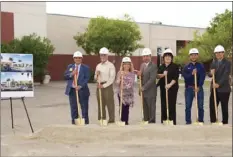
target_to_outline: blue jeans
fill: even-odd
[[[195,96],[195,92],[193,87],[187,87],[185,90],[185,116],[186,124],[190,124],[192,123],[191,118],[191,109],[192,107],[193,99]],[[197,93],[198,109],[198,121],[200,122],[204,122],[204,94],[203,87],[200,87],[198,93]],[[194,103],[195,105],[195,100]]]

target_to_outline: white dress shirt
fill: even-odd
[[[99,63],[96,67],[95,74],[95,80],[99,81],[98,80],[97,75],[97,71],[100,71],[100,77],[99,75],[100,82],[107,82],[103,84],[103,88],[105,88],[111,85],[111,83],[112,85],[115,79],[116,71],[114,66],[113,63],[112,63],[108,61],[107,61],[103,63]]]

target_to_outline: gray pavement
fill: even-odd
[[[47,85],[39,86],[35,86],[35,98],[26,98],[26,104],[35,132],[36,139],[30,139],[24,138],[30,134],[30,129],[22,103],[18,100],[13,100],[13,105],[15,128],[14,130],[11,129],[10,106],[9,101],[1,101],[1,155],[18,156],[36,156],[40,155],[45,156],[99,156],[151,156],[185,156],[189,155],[196,156],[232,156],[232,96],[230,97],[229,110],[229,121],[230,125],[226,126],[211,126],[209,123],[209,109],[208,105],[209,93],[209,88],[204,88],[205,96],[205,126],[186,126],[185,123],[184,89],[182,85],[180,86],[177,103],[177,126],[164,126],[160,124],[160,106],[159,89],[157,99],[156,118],[157,124],[153,124],[146,126],[139,125],[141,118],[141,106],[139,96],[135,90],[135,105],[130,111],[130,126],[120,127],[113,125],[103,128],[98,125],[97,118],[97,105],[95,92],[96,90],[95,84],[89,84],[91,94],[89,106],[89,113],[91,125],[82,127],[70,126],[70,111],[68,97],[64,95],[65,86],[65,82],[52,82]],[[118,102],[115,97],[116,113],[116,120],[118,120]],[[193,105],[192,119],[195,120],[195,109]],[[221,120],[221,111],[219,108],[219,115]]]

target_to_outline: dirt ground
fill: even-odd
[[[205,96],[205,120],[206,124],[202,126],[185,125],[184,87],[180,86],[177,104],[177,126],[165,126],[160,124],[160,100],[158,96],[157,101],[156,110],[157,124],[143,125],[139,123],[141,119],[139,97],[135,92],[136,105],[130,111],[130,126],[119,127],[114,124],[104,127],[99,126],[97,120],[97,105],[95,93],[95,84],[90,84],[91,95],[90,99],[89,108],[90,125],[86,126],[74,126],[70,125],[70,111],[68,99],[64,94],[65,86],[65,82],[53,82],[48,85],[40,86],[35,86],[35,97],[26,99],[26,104],[35,133],[31,134],[30,128],[27,119],[23,106],[20,100],[13,100],[13,107],[15,128],[11,130],[10,101],[1,101],[1,156],[232,156],[232,96],[230,97],[229,108],[229,125],[223,126],[211,126],[209,122],[209,109],[208,105],[209,93],[209,88],[204,88]],[[116,98],[116,120],[118,120],[118,103]],[[192,115],[194,121],[195,118],[195,109],[193,105],[193,110]],[[219,113],[221,120],[221,109]]]

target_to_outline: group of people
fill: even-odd
[[[97,89],[96,93],[98,105],[98,120],[106,120],[106,107],[107,107],[109,118],[108,123],[115,123],[115,115],[114,92],[113,88],[115,83],[117,89],[117,96],[120,104],[122,98],[121,119],[127,126],[129,123],[129,109],[135,104],[134,99],[135,98],[134,91],[135,75],[141,79],[141,88],[139,88],[139,95],[142,94],[143,110],[143,120],[149,123],[156,123],[156,106],[157,88],[160,87],[161,111],[161,124],[166,120],[168,115],[171,122],[176,126],[176,109],[177,95],[179,87],[179,66],[173,62],[174,58],[174,55],[171,49],[166,49],[162,54],[163,63],[158,67],[152,61],[152,54],[150,48],[143,48],[142,55],[143,62],[141,65],[139,70],[134,69],[134,67],[130,57],[123,57],[120,69],[117,73],[114,64],[108,60],[109,50],[104,47],[99,50],[101,62],[96,66],[94,79],[97,81]],[[90,70],[88,66],[82,63],[83,56],[81,52],[78,51],[73,54],[74,63],[69,65],[64,75],[67,81],[67,85],[65,94],[69,96],[72,124],[75,124],[75,119],[79,118],[78,113],[77,101],[78,99],[81,105],[82,115],[85,120],[85,124],[89,124],[89,119],[88,112],[90,92],[88,86],[88,82],[90,78]],[[228,124],[228,105],[231,89],[229,79],[231,68],[231,64],[224,56],[225,51],[223,46],[219,45],[214,50],[215,58],[212,63],[208,75],[210,77],[215,76],[215,83],[211,82],[211,93],[209,99],[210,122],[215,123],[217,119],[215,113],[214,90],[216,90],[216,95],[217,105],[221,102],[222,116],[222,124]],[[198,113],[198,121],[204,123],[204,93],[203,86],[205,81],[206,73],[205,69],[202,63],[198,62],[199,52],[197,48],[192,48],[189,52],[190,62],[183,67],[182,74],[185,81],[185,116],[186,124],[191,124],[191,110],[195,93],[197,93]],[[77,85],[74,84],[74,78],[77,78]],[[167,107],[166,102],[168,105],[169,112],[167,116]],[[158,84],[155,80],[159,79]],[[99,91],[101,91],[101,95],[100,97]],[[76,98],[78,94],[79,99]]]

